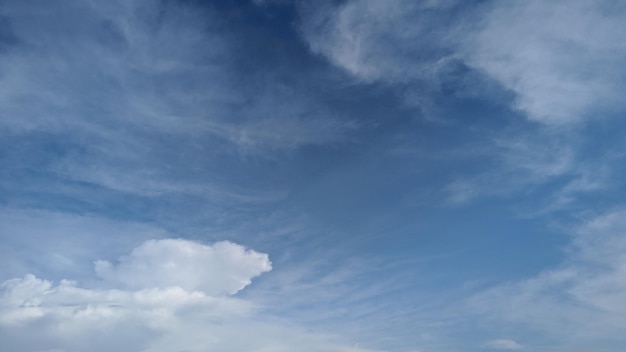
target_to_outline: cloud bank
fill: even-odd
[[[306,333],[266,316],[262,320],[257,314],[259,308],[254,303],[232,296],[250,283],[253,278],[272,269],[268,256],[230,242],[220,242],[210,245],[179,239],[148,240],[114,263],[106,261],[96,261],[96,271],[102,280],[89,287],[82,287],[77,281],[63,280],[56,283],[30,275],[4,281],[0,287],[0,333],[5,347],[17,352],[54,349],[67,352],[112,350],[154,352],[221,350],[219,351],[291,351],[295,349],[305,351],[364,351],[343,347],[332,338]]]

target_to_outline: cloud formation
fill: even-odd
[[[369,82],[376,81],[394,84],[416,84],[423,92],[428,92],[428,87],[442,83],[451,64],[461,63],[481,72],[516,94],[514,106],[531,120],[549,124],[561,124],[594,118],[614,112],[616,108],[624,106],[620,93],[624,88],[626,73],[621,64],[626,57],[626,48],[622,45],[621,34],[625,29],[626,7],[613,1],[529,1],[518,3],[486,2],[472,5],[454,1],[396,1],[391,4],[381,1],[370,0],[366,1],[349,1],[340,5],[303,5],[302,31],[313,52],[323,55],[332,63],[360,79]],[[476,81],[471,88],[475,91],[488,88]]]
[[[615,112],[624,106],[620,93],[624,88],[625,71],[620,63],[626,58],[626,51],[618,38],[626,22],[626,11],[622,5],[609,1],[590,2],[582,0],[545,2],[533,1],[516,4],[493,2],[426,1],[422,2],[402,1],[388,2],[372,0],[368,1],[324,2],[301,5],[301,33],[311,50],[361,83],[394,88],[404,102],[419,109],[425,118],[485,130],[485,134],[471,147],[458,149],[457,154],[469,154],[474,147],[472,168],[483,169],[473,173],[464,171],[442,187],[442,196],[450,204],[465,204],[482,196],[507,196],[551,183],[558,188],[542,194],[539,208],[553,210],[569,206],[577,197],[604,188],[608,173],[593,160],[587,160],[580,149],[587,136],[576,130],[579,122],[616,117]],[[470,103],[443,115],[437,101],[452,105],[462,100]],[[498,107],[498,111],[476,111],[476,101]],[[493,124],[504,124],[508,129],[493,128]],[[485,115],[486,121],[477,119],[475,115]]]
[[[610,113],[617,107],[624,107],[621,92],[624,88],[626,73],[621,64],[626,58],[626,49],[622,43],[621,35],[626,29],[626,6],[615,1],[532,1],[512,3],[494,2],[484,18],[477,32],[469,35],[462,48],[470,65],[483,71],[518,95],[515,107],[525,113],[530,119],[550,124],[560,124],[593,118]]]
[[[457,0],[229,1],[112,0],[108,1],[35,0],[0,4],[0,338],[4,348],[18,352],[126,351],[130,352],[281,351],[359,351],[359,344],[395,350],[446,351],[498,349],[619,351],[623,348],[625,276],[624,210],[614,210],[590,220],[590,214],[623,202],[623,123],[615,117],[624,105],[618,94],[624,90],[624,48],[617,33],[623,32],[624,6],[610,0],[507,3]],[[588,218],[587,224],[572,231],[571,244],[559,265],[558,243],[540,223],[561,224]],[[273,256],[246,248],[235,243],[246,243]],[[499,197],[474,201],[482,195]]]
[[[626,286],[626,236],[626,212],[622,210],[615,210],[591,219],[575,231],[568,257],[560,267],[543,271],[536,276],[526,280],[500,285],[476,296],[469,300],[470,306],[477,312],[488,315],[492,320],[516,325],[525,330],[539,333],[562,346],[576,346],[595,344],[597,348],[611,348],[624,343],[623,335],[618,332],[626,329],[626,320],[623,315],[626,310],[625,298]]]
[[[2,31],[8,38],[0,38],[0,69],[2,76],[0,83],[0,134],[23,146],[13,151],[13,167],[24,172],[32,168],[33,159],[37,160],[37,170],[69,181],[86,183],[115,191],[144,196],[153,196],[166,193],[191,194],[240,202],[254,192],[231,191],[227,184],[209,177],[223,155],[245,155],[262,158],[296,150],[304,146],[334,145],[358,128],[358,123],[329,110],[303,87],[281,80],[274,71],[259,70],[249,74],[241,73],[236,63],[247,55],[235,34],[228,30],[228,24],[212,11],[211,7],[172,1],[137,0],[77,3],[63,0],[52,5],[44,1],[27,4],[17,2],[2,4]]]
[[[454,5],[455,1],[395,1],[391,3],[375,0],[349,1],[337,7],[329,2],[301,5],[302,19],[301,30],[312,51],[325,56],[332,63],[366,82],[379,81],[394,83],[402,83],[429,78],[445,61],[450,52],[448,48],[448,28],[441,27],[439,23],[443,16],[449,15],[449,11]]]
[[[252,350],[267,351],[365,351],[360,349],[344,347],[333,338],[304,332],[267,316],[262,319],[257,314],[259,308],[254,303],[231,296],[249,284],[252,278],[271,269],[267,254],[256,252],[230,242],[220,242],[210,245],[179,239],[148,240],[119,260],[118,264],[102,261],[96,262],[96,272],[104,279],[93,287],[81,287],[77,281],[63,280],[56,283],[29,275],[4,281],[0,287],[0,336],[5,347],[17,352],[52,349],[67,352],[115,350],[133,352],[205,351],[209,350],[232,351]]]
[[[219,242],[209,246],[182,239],[149,240],[135,249],[127,256],[120,259],[118,264],[100,260],[95,263],[96,274],[112,286],[119,285],[124,288],[130,289],[179,287],[185,290],[194,291],[198,290],[212,296],[227,295],[232,295],[251,283],[251,279],[263,273],[271,270],[271,264],[266,254],[253,251],[236,244],[227,241]]]

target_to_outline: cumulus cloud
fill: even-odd
[[[252,278],[271,270],[271,264],[266,254],[253,251],[236,244],[227,241],[219,242],[209,246],[182,239],[164,239],[147,241],[135,249],[127,256],[121,258],[117,264],[106,261],[97,261],[95,268],[97,274],[109,284],[118,285],[129,289],[179,287],[191,291],[200,290],[212,296],[234,294],[250,284]]]
[[[80,351],[87,348],[102,351],[113,348],[123,351],[163,350],[153,344],[152,340],[163,334],[171,334],[185,324],[192,325],[202,319],[214,323],[219,320],[240,318],[250,310],[249,304],[237,299],[222,297],[218,298],[209,296],[199,291],[188,291],[179,287],[157,288],[148,288],[134,291],[80,288],[75,282],[65,280],[55,285],[51,282],[28,275],[23,278],[8,280],[2,284],[2,301],[0,315],[0,334],[14,336],[7,341],[14,343],[10,349],[17,351],[27,351],[30,343],[42,349],[50,346],[61,347],[66,351]],[[30,342],[18,338],[28,331]],[[181,343],[180,348],[187,347]]]
[[[69,317],[73,321],[66,321],[65,324],[77,324],[72,329],[78,328],[83,320],[108,321],[107,324],[122,321],[135,309],[141,310],[147,307],[146,313],[155,313],[150,321],[157,327],[162,321],[158,318],[159,310],[165,311],[182,307],[186,305],[197,305],[209,303],[215,299],[198,291],[188,291],[175,285],[165,288],[146,288],[134,291],[129,291],[110,289],[91,289],[78,287],[76,282],[64,280],[55,285],[50,281],[38,278],[33,275],[26,275],[26,277],[7,280],[2,284],[3,304],[2,324],[8,326],[20,326],[47,316],[53,316],[57,318]]]
[[[251,309],[250,303],[223,295],[234,293],[247,284],[252,277],[271,269],[267,255],[248,250],[231,242],[223,242],[210,246],[183,240],[150,240],[138,247],[118,267],[101,260],[95,268],[106,279],[101,288],[80,287],[77,282],[62,279],[58,284],[30,275],[5,281],[1,286],[0,333],[13,336],[8,341],[14,351],[27,351],[29,344],[35,344],[39,348],[58,346],[67,351],[80,351],[97,342],[96,350],[119,349],[126,351],[152,350],[161,351],[160,347],[150,346],[157,335],[175,333],[184,319],[192,325],[199,320],[218,321],[225,319],[237,319],[246,315]],[[132,287],[114,288],[120,282],[131,281],[135,274]],[[20,336],[28,331],[32,342],[20,341]],[[255,264],[258,270],[249,270]]]
[[[95,351],[161,352],[218,350],[223,351],[366,351],[361,349],[345,347],[336,338],[309,333],[270,317],[259,315],[260,308],[252,302],[231,295],[248,285],[252,278],[271,269],[267,254],[256,252],[230,242],[220,242],[210,245],[179,239],[163,239],[146,241],[114,264],[100,260],[95,268],[104,280],[89,287],[70,280],[62,280],[57,283],[31,275],[7,280],[0,285],[0,337],[5,348],[18,352],[51,350],[68,352]]]

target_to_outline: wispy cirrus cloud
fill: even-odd
[[[301,33],[312,50],[359,81],[396,88],[404,101],[421,111],[414,114],[454,125],[467,124],[479,129],[490,123],[474,118],[476,114],[486,114],[493,124],[502,123],[511,128],[488,131],[474,157],[485,164],[485,172],[473,175],[466,173],[453,179],[444,189],[451,203],[461,204],[481,196],[508,195],[552,182],[570,179],[555,190],[547,208],[557,208],[571,202],[578,194],[604,188],[607,169],[597,172],[597,165],[589,162],[580,150],[582,132],[576,128],[576,123],[601,116],[609,118],[621,105],[618,95],[624,74],[617,64],[625,53],[616,36],[621,32],[624,14],[620,5],[607,2],[593,3],[580,1],[545,4],[538,2],[513,5],[488,2],[470,4],[453,1],[399,2],[388,4],[378,1],[348,1],[340,4],[326,2],[301,6]],[[498,113],[473,111],[471,105],[441,115],[435,101],[445,99],[451,95],[462,99],[486,101],[494,106],[508,106],[508,110]]]
[[[0,95],[3,133],[23,146],[14,150],[24,169],[32,169],[28,155],[35,153],[47,163],[37,165],[38,170],[70,181],[83,182],[141,196],[168,193],[202,194],[206,197],[230,198],[232,202],[245,197],[226,182],[207,177],[219,166],[219,159],[225,155],[264,158],[310,145],[331,145],[342,142],[344,137],[359,128],[358,123],[326,109],[305,90],[281,81],[274,73],[245,75],[237,70],[235,62],[246,54],[237,46],[234,36],[210,8],[179,3],[136,0],[131,2],[83,3],[61,2],[51,6],[44,2],[33,4],[2,4],[2,17],[7,38],[3,39],[4,49],[0,55]],[[270,189],[271,199],[282,190]],[[18,171],[20,165],[10,165]]]
[[[557,1],[548,3],[539,1],[519,3],[493,3],[479,25],[476,32],[468,36],[462,51],[467,53],[467,60],[470,65],[481,70],[498,81],[506,88],[517,94],[516,107],[532,120],[550,124],[561,124],[610,115],[618,108],[623,108],[620,92],[625,88],[623,82],[626,75],[620,64],[626,57],[626,50],[620,38],[625,28],[626,9],[621,4],[610,1],[583,1]]]
[[[499,324],[511,324],[517,328],[520,333],[530,331],[543,337],[536,342],[543,347],[554,345],[557,350],[564,350],[576,346],[594,346],[598,348],[613,348],[624,343],[619,332],[626,327],[626,320],[622,317],[626,307],[623,303],[623,298],[626,288],[623,284],[625,258],[623,254],[625,243],[623,234],[626,229],[624,210],[618,209],[588,219],[577,229],[573,230],[572,243],[568,251],[567,259],[558,267],[544,270],[536,276],[523,280],[499,285],[474,296],[468,301],[471,308],[475,312],[486,315],[490,321]]]
[[[539,1],[511,4],[492,2],[470,5],[455,1],[397,2],[389,4],[379,1],[349,1],[340,5],[302,5],[302,32],[312,51],[325,56],[329,61],[362,80],[401,84],[414,83],[428,91],[428,81],[431,86],[443,83],[441,74],[451,62],[460,62],[483,73],[517,95],[513,106],[531,120],[549,124],[562,124],[610,114],[623,105],[619,93],[623,88],[623,79],[626,74],[619,66],[626,55],[620,36],[624,29],[625,10],[622,5],[609,1],[594,2],[579,0],[546,3]],[[487,87],[474,84],[471,88],[487,90]]]
[[[594,169],[590,167],[583,167],[578,155],[579,143],[575,138],[570,137],[568,133],[562,134],[558,131],[552,131],[548,129],[540,129],[524,134],[517,131],[502,132],[484,143],[481,149],[475,152],[477,158],[483,158],[485,166],[483,171],[474,176],[463,175],[449,184],[446,188],[450,203],[463,204],[476,198],[486,196],[510,196],[530,187],[541,185],[553,181],[565,178],[582,179],[587,172],[593,173]],[[584,191],[584,187],[579,189],[571,189],[571,196],[578,191]],[[554,190],[555,194],[547,197],[558,197],[559,190]]]
[[[358,2],[350,1],[337,6],[329,2],[301,5],[302,19],[301,30],[312,51],[325,56],[334,64],[364,81],[380,81],[392,83],[402,83],[429,78],[447,55],[451,54],[447,42],[449,28],[441,27],[439,22],[443,16],[449,15],[449,11],[454,5],[454,1],[429,1],[421,2],[401,1],[389,3],[374,0]]]

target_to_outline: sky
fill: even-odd
[[[0,339],[4,350],[15,352],[205,352],[209,351],[448,352],[466,351],[619,352],[626,343],[626,142],[626,65],[626,3],[612,0],[494,1],[414,0],[107,0],[0,0]]]

